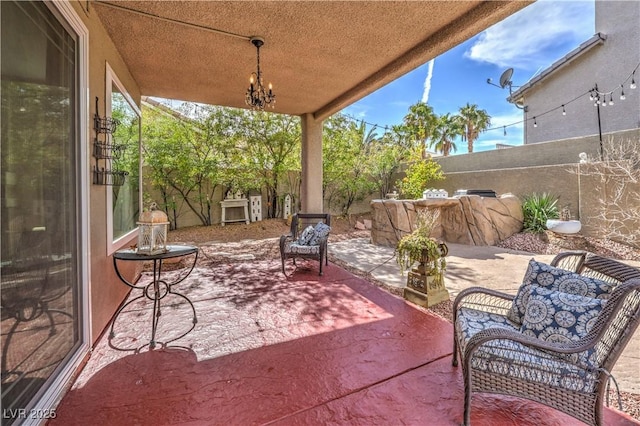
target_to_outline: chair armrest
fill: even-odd
[[[483,311],[505,315],[511,308],[513,300],[515,296],[494,290],[481,287],[471,287],[461,291],[455,299],[453,304],[454,322],[456,317],[458,309],[463,306]]]
[[[279,240],[279,245],[281,253],[285,252],[284,251],[284,248],[287,241],[288,240],[293,241],[295,240],[294,236],[290,233],[282,235],[281,236]]]

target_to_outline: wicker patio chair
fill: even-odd
[[[315,259],[319,261],[319,275],[323,275],[323,260],[328,266],[327,245],[331,216],[325,213],[297,213],[292,216],[290,232],[280,237],[279,246],[280,250],[283,274],[287,275],[287,271],[285,267],[285,260],[292,259],[294,266],[296,263],[296,259]],[[324,230],[320,235],[315,237],[306,230],[310,227],[318,228],[319,221],[325,225]]]
[[[615,363],[640,323],[640,270],[617,261],[585,252],[567,252],[556,256],[550,265],[603,281],[609,288],[608,298],[602,303],[600,313],[593,317],[592,327],[585,329],[586,335],[578,339],[566,341],[543,340],[523,333],[521,327],[509,319],[514,296],[478,287],[465,289],[454,300],[454,342],[453,365],[457,366],[459,355],[461,360],[465,387],[464,424],[469,426],[472,392],[494,393],[526,398],[554,408],[591,425],[603,425],[603,399],[608,396],[610,373]]]

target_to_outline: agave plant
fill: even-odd
[[[559,214],[557,206],[557,197],[551,194],[545,193],[539,194],[535,193],[524,197],[523,206],[523,214],[524,218],[523,225],[525,231],[533,233],[543,233],[546,229],[546,221],[549,219],[555,219],[559,217]]]

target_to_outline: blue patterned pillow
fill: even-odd
[[[314,233],[312,238],[310,242],[310,245],[318,245],[321,239],[329,235],[331,228],[323,222],[318,222],[314,229]]]
[[[310,245],[310,243],[314,235],[314,227],[310,225],[306,228],[305,228],[301,234],[296,242],[299,245]]]
[[[535,285],[531,290],[521,328],[521,333],[547,341],[565,343],[582,339],[591,330],[602,308],[606,304],[606,300],[544,289]]]
[[[530,292],[533,287],[541,287],[545,289],[592,298],[604,299],[608,299],[613,289],[612,285],[601,280],[580,275],[573,272],[551,266],[531,259],[522,283],[513,301],[511,309],[506,316],[516,324],[521,325],[525,312]]]

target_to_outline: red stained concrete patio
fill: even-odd
[[[462,423],[463,385],[460,368],[451,367],[451,324],[394,296],[331,263],[322,278],[317,275],[317,264],[310,262],[289,279],[281,275],[279,261],[264,261],[210,265],[202,261],[189,278],[174,288],[193,300],[199,321],[188,335],[149,351],[152,303],[148,300],[133,304],[118,317],[113,340],[105,332],[82,373],[57,408],[57,418],[48,425],[244,425],[267,424],[290,425],[453,425]],[[581,425],[577,420],[535,403],[519,399],[480,394],[473,397],[472,416],[473,425]],[[182,334],[192,326],[192,309],[180,298],[169,294],[162,310],[157,340],[166,342]],[[614,410],[606,410],[606,425],[638,425],[631,417]]]

